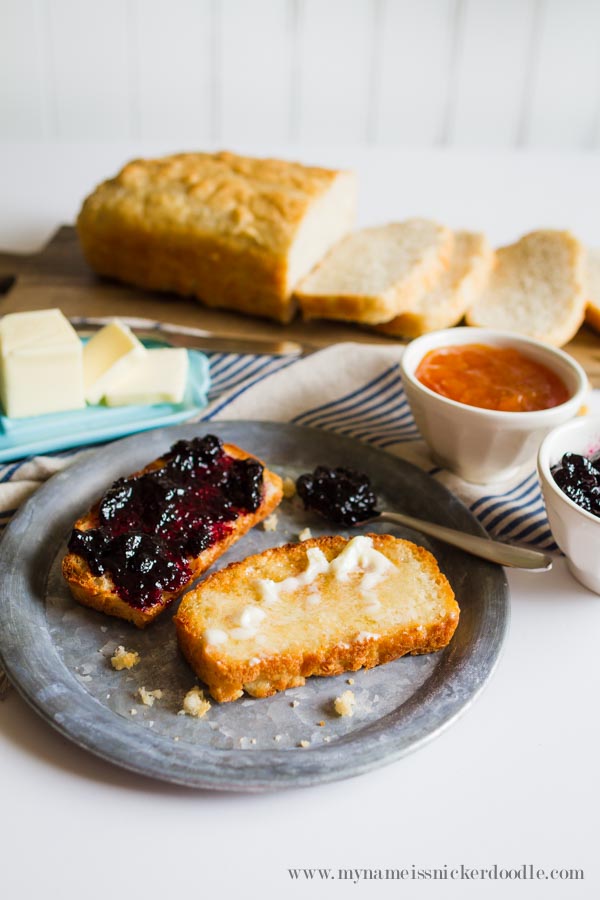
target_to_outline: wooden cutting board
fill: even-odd
[[[206,329],[232,338],[241,336],[275,340],[288,339],[320,347],[343,341],[390,345],[390,340],[353,326],[330,322],[304,322],[298,319],[287,326],[234,313],[205,308],[194,300],[132,288],[95,276],[82,258],[74,226],[63,226],[58,229],[44,248],[36,254],[26,255],[0,252],[0,314],[36,309],[58,307],[68,316],[122,316],[139,317]],[[600,387],[600,336],[585,325],[565,349],[580,362],[587,372],[594,387]]]

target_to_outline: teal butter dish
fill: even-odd
[[[187,349],[189,360],[188,380],[183,401],[178,404],[163,403],[151,405],[131,405],[119,407],[108,407],[101,404],[87,407],[83,409],[18,419],[0,416],[0,462],[12,461],[28,456],[104,442],[153,428],[182,423],[199,413],[207,404],[207,394],[210,384],[209,360],[202,352]],[[165,346],[153,341],[143,341],[147,347]]]

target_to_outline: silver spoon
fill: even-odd
[[[552,557],[546,553],[501,542],[488,538],[477,536],[400,513],[383,511],[378,515],[358,523],[363,524],[385,521],[411,528],[484,559],[506,566],[532,570],[547,571],[552,568]]]

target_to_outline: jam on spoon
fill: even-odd
[[[306,509],[313,509],[332,522],[348,525],[353,525],[380,514],[376,511],[377,498],[367,475],[348,468],[332,468],[318,465],[313,472],[301,475],[296,482],[297,491]]]
[[[485,559],[504,565],[533,569],[549,569],[552,564],[551,557],[538,551],[502,543],[401,513],[376,509],[377,498],[366,475],[344,468],[332,469],[319,465],[312,474],[301,475],[297,482],[297,490],[306,508],[313,508],[330,521],[347,525],[358,524],[374,517],[380,517],[381,521],[387,522],[417,531]]]

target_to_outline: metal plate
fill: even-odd
[[[100,450],[53,477],[16,515],[0,546],[0,657],[13,683],[43,718],[75,743],[112,762],[148,776],[193,787],[251,791],[324,782],[352,776],[401,757],[435,735],[472,702],[494,668],[508,624],[508,589],[502,569],[405,529],[373,524],[364,530],[389,531],[430,548],[450,581],[461,608],[460,624],[449,647],[439,653],[401,659],[374,669],[353,673],[356,708],[353,717],[336,717],[331,706],[334,699],[347,689],[347,676],[308,679],[306,685],[262,700],[247,698],[212,708],[202,720],[177,715],[184,695],[197,681],[177,650],[170,611],[145,631],[78,606],[60,577],[60,562],[73,521],[117,478],[140,468],[178,440],[212,431],[266,460],[279,474],[295,476],[320,464],[352,466],[369,474],[385,509],[395,509],[478,534],[484,532],[463,504],[425,473],[387,453],[331,433],[281,424],[253,422],[223,422],[172,427],[130,437]],[[331,531],[322,520],[303,510],[297,499],[281,503],[276,532],[256,528],[217,562],[217,567],[277,544],[295,539],[306,525],[317,535]],[[109,659],[118,643],[140,652],[141,663],[129,671],[114,672]],[[152,708],[142,705],[135,692],[141,686],[164,691]]]

